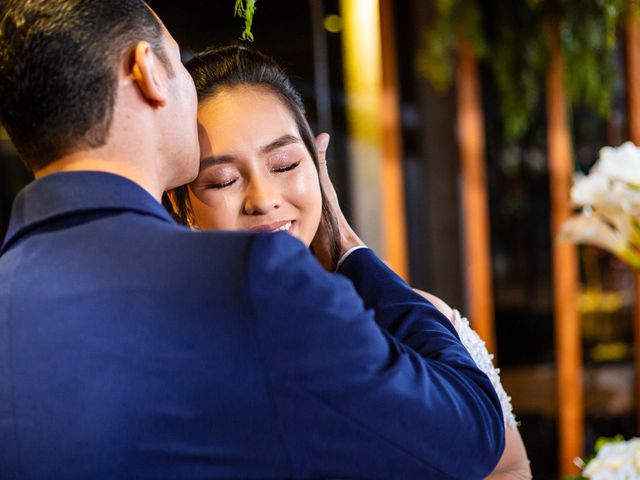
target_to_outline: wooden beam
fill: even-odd
[[[378,251],[391,268],[404,278],[408,280],[407,250],[401,145],[395,51],[393,31],[392,2],[380,3],[376,0],[340,0],[340,7],[344,23],[343,36],[343,54],[345,76],[346,106],[350,151],[352,195],[356,230],[367,244]]]
[[[490,352],[496,352],[495,339],[493,291],[491,269],[491,256],[489,214],[485,160],[485,133],[481,95],[481,89],[477,61],[473,48],[469,43],[463,41],[459,47],[457,69],[457,107],[460,154],[461,161],[462,199],[464,222],[464,237],[466,268],[466,278],[469,306],[469,316],[474,328],[485,342]]]
[[[381,104],[380,100],[381,82],[381,55],[379,9],[378,0],[340,0],[340,10],[343,21],[342,41],[343,53],[344,80],[349,151],[349,165],[351,192],[351,203],[354,226],[360,237],[386,261],[388,260],[384,238],[382,213],[383,203],[380,187],[382,172],[381,162],[382,154],[380,119]]]
[[[634,144],[640,145],[640,24],[638,12],[632,10],[626,22],[626,44],[627,110],[629,138]],[[636,409],[636,430],[640,433],[640,274],[635,272],[635,292],[634,315],[633,321],[634,325],[634,352]]]
[[[402,137],[400,119],[400,109],[395,36],[393,0],[380,0],[380,27],[382,66],[382,84],[380,117],[381,122],[382,148],[381,178],[383,231],[386,258],[393,270],[407,281],[409,277],[404,180],[402,153]]]
[[[564,80],[564,61],[557,24],[548,29],[550,60],[546,76],[547,110],[547,132],[551,201],[551,232],[555,314],[556,354],[558,373],[558,396],[559,402],[558,421],[560,474],[563,476],[579,472],[573,460],[583,455],[584,436],[583,413],[582,352],[580,330],[580,320],[577,309],[577,295],[578,273],[576,248],[573,244],[557,242],[560,225],[571,215],[569,196],[573,173],[572,149]]]

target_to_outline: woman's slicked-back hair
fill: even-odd
[[[2,0],[0,4],[0,119],[25,163],[32,171],[41,168],[67,153],[102,146],[108,139],[117,92],[117,68],[120,57],[140,40],[148,41],[154,52],[171,74],[171,69],[163,47],[163,29],[157,18],[143,0]]]
[[[280,66],[271,58],[257,50],[240,45],[222,47],[208,49],[194,56],[185,66],[195,82],[199,103],[213,97],[222,90],[242,86],[250,86],[263,88],[279,97],[291,114],[297,126],[300,136],[318,171],[320,167],[314,136],[306,119],[304,106],[300,96]],[[325,194],[321,186],[322,205],[321,228],[328,232],[332,241],[331,252],[333,263],[337,262],[340,252],[338,227],[335,215],[330,207]],[[185,224],[191,224],[193,220],[186,187],[182,187],[173,191],[173,207],[176,219]]]
[[[270,57],[255,49],[240,45],[232,45],[224,47],[211,48],[196,55],[185,65],[193,78],[200,101],[215,95],[221,88],[248,85],[267,87],[275,93],[294,104],[297,110],[304,116],[305,109],[300,96],[280,66]]]

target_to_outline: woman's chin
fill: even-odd
[[[289,232],[292,236],[301,241],[306,247],[310,247],[313,239],[313,237],[307,234],[306,235],[298,228],[301,226],[296,224]]]
[[[312,238],[310,239],[306,237],[309,237],[304,235],[297,229],[299,228],[293,228],[292,230],[288,232],[291,235],[295,238],[299,240],[308,248],[311,244]]]

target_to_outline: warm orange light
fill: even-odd
[[[395,69],[395,52],[392,46],[383,51],[381,41],[380,3],[376,0],[342,0],[340,4],[343,23],[343,51],[352,180],[352,192],[356,228],[366,242],[380,253],[382,257],[397,273],[406,278],[408,274],[403,180],[402,176],[401,151],[396,80],[387,74]],[[386,14],[391,15],[391,4],[382,3]]]

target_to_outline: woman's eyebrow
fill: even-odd
[[[287,134],[280,137],[264,146],[259,149],[262,154],[267,154],[279,148],[292,144],[297,144],[301,142],[299,138],[293,135]]]
[[[211,156],[205,157],[200,160],[200,165],[199,170],[201,171],[213,166],[221,164],[226,164],[231,163],[235,160],[232,156],[228,155],[224,155],[220,156]]]

